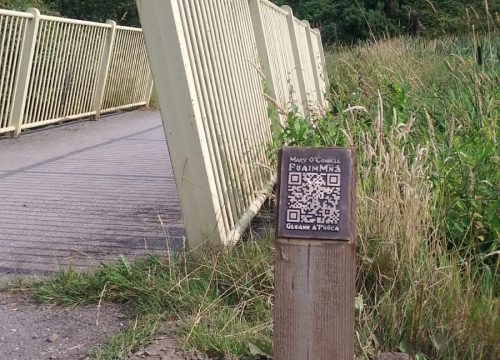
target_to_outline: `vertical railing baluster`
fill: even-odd
[[[116,22],[108,19],[107,23],[111,26],[108,30],[107,38],[106,43],[104,47],[102,55],[101,64],[95,96],[94,98],[93,109],[95,112],[94,119],[98,120],[101,114],[102,106],[108,74],[116,33]]]
[[[311,29],[310,25],[308,21],[302,21],[306,26],[306,33],[308,49],[309,52],[314,81],[315,85],[316,95],[319,107],[319,111],[323,114],[323,105],[324,107],[323,99],[323,95],[321,90],[319,73],[316,59],[314,54],[313,41],[312,37],[314,36]]]
[[[33,17],[27,22],[24,36],[22,42],[22,48],[20,56],[20,61],[17,74],[18,74],[13,96],[13,105],[11,115],[10,124],[15,127],[11,134],[15,137],[19,136],[22,129],[28,86],[30,81],[31,71],[35,46],[40,20],[40,13],[37,9],[31,8],[26,11],[32,13]]]
[[[308,103],[307,90],[305,76],[304,71],[304,67],[301,60],[299,47],[298,36],[296,31],[294,22],[295,20],[292,9],[287,5],[281,7],[287,12],[287,16],[288,28],[290,35],[291,43],[293,51],[293,57],[295,61],[295,65],[298,81],[299,87],[300,88],[296,90],[300,93],[301,104],[303,107],[304,112],[304,116],[309,119],[310,118],[309,111]]]
[[[144,101],[146,102],[146,107],[150,107],[151,98],[153,90],[154,84],[153,80],[153,76],[151,71],[150,69],[149,74],[148,81],[146,87],[145,97]]]
[[[265,30],[260,5],[260,0],[249,0],[250,11],[255,35],[260,64],[266,78],[267,84],[269,87],[270,94],[266,94],[277,100],[276,83],[275,76],[274,76],[270,58],[270,52],[265,35]]]
[[[318,29],[315,30],[316,36],[316,40],[318,43],[319,52],[322,70],[323,72],[322,76],[323,76],[324,83],[325,89],[324,88],[325,95],[329,92],[330,88],[330,84],[327,70],[326,63],[325,55],[322,41],[321,36],[321,34]],[[326,98],[325,100],[325,106],[326,104]]]

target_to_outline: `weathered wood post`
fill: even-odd
[[[277,232],[275,263],[274,360],[352,360],[354,355],[355,246],[356,236],[355,191],[355,150],[350,148],[302,148],[284,147],[280,153],[278,188]]]

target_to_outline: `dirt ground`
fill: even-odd
[[[65,309],[35,304],[32,300],[28,300],[25,295],[15,294],[0,291],[0,359],[19,360],[46,360],[85,359],[90,349],[104,342],[107,334],[118,331],[126,325],[126,318],[117,307],[104,305],[99,310],[98,325],[97,320],[98,311],[96,306],[82,306],[69,309]]]
[[[168,324],[156,334],[151,344],[144,349],[138,350],[129,360],[140,360],[144,359],[149,360],[209,360],[209,358],[197,353],[187,353],[180,350],[175,339],[172,335],[175,325],[171,324]]]
[[[15,294],[0,290],[0,360],[81,360],[88,359],[88,352],[93,348],[105,342],[106,338],[111,333],[121,331],[127,324],[128,320],[126,315],[116,306],[103,304],[98,311],[97,305],[75,307],[71,309],[37,304],[25,294]],[[174,325],[167,325],[155,335],[152,344],[132,355],[129,359],[134,360],[207,360],[207,358],[195,353],[185,353],[180,350],[172,333]]]

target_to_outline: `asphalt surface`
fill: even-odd
[[[159,112],[136,111],[105,117],[98,121],[85,121],[47,128],[23,134],[17,139],[0,138],[0,280],[15,274],[46,274],[70,265],[79,270],[94,266],[102,261],[114,261],[120,253],[130,258],[146,255],[154,250],[166,255],[166,248],[177,249],[182,247],[184,232],[177,194]]]

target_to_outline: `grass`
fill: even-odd
[[[135,351],[147,342],[164,320],[180,319],[179,333],[182,348],[195,348],[215,357],[242,358],[256,347],[269,349],[272,331],[271,308],[273,292],[272,244],[269,240],[238,245],[227,251],[208,245],[200,255],[189,254],[181,255],[169,262],[153,256],[130,263],[122,256],[115,265],[102,265],[99,271],[80,274],[70,269],[59,272],[53,279],[33,287],[33,295],[38,301],[66,306],[112,302],[125,305],[134,319],[128,330],[110,338],[105,346],[94,351],[91,357],[95,359],[122,359],[129,353]]]
[[[350,48],[334,49],[328,57],[328,67],[332,85],[332,112],[311,124],[293,115],[281,142],[314,145],[350,145],[358,148],[358,219],[356,341],[356,357],[362,359],[375,359],[380,352],[396,350],[412,353],[415,359],[500,359],[500,335],[499,189],[497,123],[500,113],[500,86],[498,54],[484,53],[484,64],[478,65],[473,41],[465,39],[446,39],[430,41],[401,37]],[[156,257],[130,263],[123,257],[114,265],[103,265],[98,272],[79,274],[71,270],[62,271],[50,280],[33,287],[33,295],[40,301],[68,306],[113,301],[128,307],[134,320],[127,331],[110,338],[108,344],[92,353],[95,359],[122,358],[142,346],[164,320],[180,319],[179,338],[184,349],[196,348],[219,359],[260,359],[271,353],[273,292],[273,237],[270,233],[263,240],[246,242],[227,250],[208,245],[200,254],[181,254],[169,262]],[[483,48],[498,48],[497,42]]]

